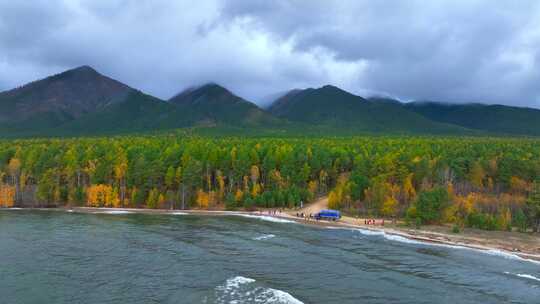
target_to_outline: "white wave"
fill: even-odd
[[[373,236],[386,236],[386,233],[383,231],[376,230],[360,229],[354,229],[364,235]]]
[[[517,274],[518,278],[519,277],[525,278],[537,281],[540,281],[540,278],[536,277],[532,275],[526,274]]]
[[[272,303],[295,304],[304,304],[301,301],[293,297],[293,296],[286,292],[280,290],[269,288],[260,293],[262,294],[256,298],[256,303]]]
[[[423,244],[423,242],[416,240],[410,239],[403,236],[389,234],[385,234],[384,237],[386,239],[391,241],[395,241],[410,244]]]
[[[473,249],[471,250],[476,250],[487,254],[502,257],[508,259],[509,259],[528,262],[540,265],[540,261],[524,258],[518,255],[511,253],[495,249],[485,250],[481,250]]]
[[[229,290],[239,288],[240,285],[245,284],[252,283],[256,281],[253,279],[240,276],[238,276],[227,280],[224,286],[225,289]]]
[[[303,303],[288,293],[281,290],[260,286],[256,284],[256,280],[241,276],[237,276],[229,279],[223,284],[215,288],[216,296],[216,303],[251,303],[296,304],[303,304]]]
[[[189,213],[183,212],[172,212],[167,214],[174,215],[189,215]]]
[[[0,208],[0,210],[23,210],[23,208],[17,207],[9,207],[5,208]]]
[[[406,237],[394,234],[387,234],[386,232],[378,230],[373,230],[365,229],[357,228],[359,229],[354,229],[354,230],[359,232],[364,235],[371,236],[380,236],[388,240],[393,241],[410,244],[424,244],[423,242],[407,238]]]
[[[265,234],[267,235],[263,235],[253,238],[255,240],[264,240],[272,238],[276,237],[275,236],[274,234]]]
[[[343,229],[348,230],[357,231],[364,235],[371,236],[379,236],[391,241],[394,241],[403,243],[420,245],[440,247],[455,249],[460,249],[469,250],[495,256],[503,257],[503,258],[532,263],[540,265],[540,261],[524,258],[518,255],[511,253],[495,249],[480,249],[464,246],[439,243],[416,240],[395,234],[389,234],[383,231],[377,230],[373,230],[357,228],[352,228],[326,227],[332,229]]]
[[[75,211],[70,209],[66,211],[69,213],[71,213]]]
[[[236,215],[244,217],[253,218],[267,221],[279,223],[297,223],[294,221],[276,217],[262,215],[242,214],[234,214]]]
[[[100,213],[109,214],[117,215],[124,214],[128,214],[132,213],[132,212],[124,210],[105,210],[107,211],[103,211]]]
[[[536,281],[540,281],[540,278],[529,274],[514,274],[509,272],[505,272],[505,274],[512,275],[523,278],[534,280]]]

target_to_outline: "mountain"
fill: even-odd
[[[155,97],[148,95],[136,90],[131,90],[124,101],[109,105],[99,110],[63,124],[53,129],[47,131],[48,134],[65,135],[94,134],[109,134],[139,132],[187,127],[190,124],[180,118],[175,106]]]
[[[195,125],[224,125],[247,126],[269,126],[284,123],[267,113],[256,105],[234,94],[218,84],[212,83],[198,87],[188,89],[170,99],[170,103],[178,106],[178,112],[185,113],[184,118]]]
[[[255,105],[235,95],[226,89],[216,84],[210,84],[197,88],[189,89],[174,97],[168,102],[141,92],[122,83],[101,74],[89,66],[83,66],[33,82],[18,88],[0,93],[0,136],[82,135],[87,134],[108,134],[150,131],[198,126],[227,126],[235,128],[255,127],[260,128],[280,127],[288,123],[270,115]]]
[[[88,66],[83,66],[34,82],[12,90],[0,93],[0,124],[23,127],[26,125],[43,128],[52,127],[96,111],[109,105],[123,101],[132,89],[117,81],[100,74]]]
[[[370,132],[413,133],[460,133],[469,132],[465,128],[432,121],[414,112],[408,111],[400,102],[390,102],[378,100],[368,100],[340,89],[334,86],[328,85],[317,89],[311,88],[303,90],[294,90],[274,102],[269,108],[269,112],[279,117],[293,121],[326,126],[333,128]]]
[[[363,133],[394,134],[525,135],[540,136],[540,110],[497,105],[467,104],[446,104],[430,102],[403,103],[388,97],[374,97],[366,99],[329,85],[320,88],[298,89],[289,91],[274,102],[266,111],[217,84],[213,83],[188,89],[166,101],[146,94],[101,74],[89,66],[81,66],[5,92],[0,92],[0,137],[38,136],[69,136],[142,132],[196,127],[199,132],[216,135],[222,134],[303,135],[351,135]]]
[[[495,134],[510,134],[523,135],[540,136],[540,110],[536,109],[499,105],[471,104],[454,104],[431,102],[413,102],[405,105],[406,109],[419,114],[429,119],[434,121],[456,125],[471,129],[486,131]]]
[[[177,108],[169,103],[141,92],[122,83],[101,74],[89,66],[81,66],[41,80],[36,81],[15,89],[0,93],[0,135],[7,136],[75,135],[86,134],[110,134],[125,132],[145,131],[159,129],[184,127],[188,124],[178,119]]]

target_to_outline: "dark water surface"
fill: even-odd
[[[315,228],[293,223],[273,222],[261,219],[234,216],[155,215],[131,214],[81,214],[52,211],[0,210],[0,303],[315,303],[540,303],[540,265],[512,258],[468,250],[411,243],[404,239],[354,230]]]

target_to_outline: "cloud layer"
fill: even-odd
[[[540,107],[540,1],[392,1],[388,0],[314,1],[215,0],[197,1],[100,0],[92,1],[45,0],[27,1],[0,0],[0,90],[8,89],[42,77],[84,64],[91,65],[101,72],[158,97],[168,98],[186,87],[211,81],[217,82],[258,103],[277,93],[293,88],[315,87],[330,83],[362,95],[384,94],[407,100],[435,100],[461,102],[481,102]]]

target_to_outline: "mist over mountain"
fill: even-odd
[[[246,126],[253,125],[273,124],[279,121],[270,115],[253,103],[237,96],[225,88],[215,83],[210,83],[199,87],[188,89],[178,94],[169,100],[169,102],[178,106],[180,111],[190,114],[186,118],[194,123],[214,125],[219,124],[244,125]]]
[[[466,131],[461,128],[432,121],[420,115],[406,110],[400,102],[383,102],[379,100],[365,99],[331,85],[327,85],[317,89],[293,90],[275,102],[269,109],[272,114],[289,120],[313,124],[320,124],[340,128],[345,128],[363,131],[399,133],[450,133]]]

